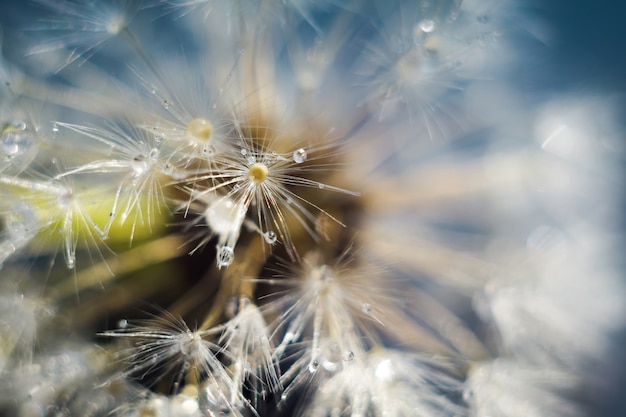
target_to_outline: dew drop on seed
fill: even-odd
[[[131,162],[131,166],[134,171],[136,175],[140,175],[144,173],[148,168],[149,163],[147,159],[147,156],[143,154],[139,154],[134,157]]]
[[[52,130],[51,128],[52,134],[52,138],[54,139],[58,138],[60,130],[59,129],[57,123],[53,123],[52,126]]]
[[[170,104],[168,100],[164,100],[163,102],[163,106],[165,109],[169,109],[169,106]]]
[[[67,268],[70,269],[74,269],[75,265],[75,255],[71,254],[72,255],[69,255],[66,261]]]
[[[465,389],[463,393],[463,399],[467,402],[471,401],[473,399],[474,395],[474,391],[471,389]]]
[[[275,232],[273,231],[269,231],[263,234],[266,242],[271,245],[273,245],[277,240],[277,236]]]
[[[243,148],[240,151],[241,155],[246,156],[248,152],[247,149]]]
[[[127,320],[126,319],[122,319],[118,321],[118,326],[120,329],[124,329],[127,328],[128,324]]]
[[[434,31],[435,27],[435,22],[431,19],[425,19],[419,22],[419,28],[425,33],[430,33]]]
[[[325,187],[325,185],[320,183],[318,185],[319,190],[320,189],[324,189]]]
[[[344,354],[343,359],[344,361],[348,362],[353,360],[355,356],[353,352],[352,351],[348,351]]]
[[[151,159],[155,159],[159,157],[160,152],[158,148],[153,148],[152,150],[151,148],[150,157]]]
[[[213,148],[210,144],[206,143],[202,146],[202,150],[201,151],[204,156],[209,156],[213,154],[214,153]]]
[[[26,132],[10,127],[3,130],[0,136],[0,152],[4,155],[6,159],[11,159],[27,152],[34,144],[34,138]]]
[[[361,309],[363,313],[367,315],[371,315],[372,313],[372,308],[370,304],[368,303],[363,303]]]
[[[308,368],[309,372],[313,374],[314,373],[318,370],[319,366],[319,361],[317,360],[312,360],[314,361],[310,362]]]
[[[306,161],[307,159],[307,153],[305,149],[301,148],[296,150],[293,153],[293,159],[295,163],[302,163]]]
[[[288,397],[289,396],[285,393],[284,392],[281,396],[281,401],[286,401]]]
[[[218,247],[217,256],[217,262],[218,268],[230,266],[234,260],[234,253],[233,248],[226,245],[221,245],[223,246]]]

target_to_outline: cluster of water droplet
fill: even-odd
[[[35,133],[24,121],[16,121],[4,125],[0,133],[0,171],[12,166],[26,166],[30,160],[28,160],[28,155],[31,155],[37,143],[37,139]],[[20,159],[26,159],[21,162]]]

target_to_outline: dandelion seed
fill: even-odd
[[[79,239],[84,239],[86,245],[97,248],[101,245],[104,233],[91,218],[88,208],[89,198],[84,195],[69,182],[58,178],[52,179],[30,180],[0,175],[0,186],[7,191],[11,191],[19,195],[21,199],[38,212],[38,214],[29,215],[25,212],[27,222],[26,227],[27,235],[31,236],[44,231],[50,234],[59,233],[62,242],[64,259],[68,268],[74,269],[76,261],[76,255]],[[46,213],[45,216],[39,213]]]
[[[128,366],[128,370],[117,376],[117,379],[135,376],[140,380],[147,379],[149,373],[158,372],[161,378],[168,374],[173,378],[171,383],[174,391],[179,392],[185,376],[192,375],[200,381],[204,381],[217,400],[226,405],[229,410],[234,411],[244,402],[237,394],[231,395],[235,386],[224,365],[217,356],[222,350],[220,346],[210,341],[221,329],[217,329],[192,331],[182,319],[164,311],[162,317],[138,323],[128,323],[124,328],[103,332],[102,336],[132,340],[133,347],[123,349],[119,352]],[[228,391],[221,390],[226,387]],[[151,381],[145,381],[148,385]]]
[[[295,220],[311,237],[316,235],[311,225],[317,221],[311,208],[333,218],[319,207],[299,195],[299,189],[314,187],[350,195],[356,195],[356,193],[308,179],[302,174],[316,169],[314,164],[303,171],[292,157],[272,151],[271,137],[257,138],[247,138],[240,128],[236,132],[241,141],[241,148],[237,151],[224,152],[216,162],[217,170],[189,179],[195,183],[209,181],[214,185],[204,189],[200,189],[192,195],[192,200],[205,199],[213,200],[217,206],[210,205],[208,223],[220,226],[212,231],[219,235],[218,246],[234,249],[238,240],[241,227],[246,224],[247,214],[251,208],[256,221],[252,227],[262,234],[272,232],[284,246],[292,259],[297,259],[297,251],[291,237],[289,224]],[[308,153],[313,153],[317,159],[322,158],[324,149],[319,150],[314,149]],[[220,213],[214,221],[210,217],[211,212],[215,213],[218,206]],[[224,216],[223,208],[228,208],[228,214]],[[221,220],[225,219],[233,220],[228,224]],[[267,146],[262,143],[270,141]]]
[[[491,364],[485,363],[477,364],[471,369],[468,381],[468,387],[463,398],[470,404],[473,412],[477,415],[484,416],[496,414],[508,417],[529,416],[562,416],[573,417],[582,415],[580,408],[565,399],[567,393],[575,389],[578,382],[570,375],[553,370],[543,368],[539,369],[529,365],[509,360],[500,360]]]
[[[116,220],[123,226],[130,217],[132,222],[130,234],[130,241],[132,242],[137,226],[144,226],[149,229],[156,223],[155,219],[164,209],[164,193],[161,182],[161,176],[167,171],[166,166],[167,155],[162,155],[159,146],[151,136],[139,130],[128,127],[128,132],[121,127],[112,127],[110,131],[84,126],[74,125],[58,122],[58,125],[86,136],[106,146],[112,150],[113,156],[109,159],[94,161],[62,173],[59,178],[82,173],[98,173],[121,172],[126,174],[120,183],[115,192],[108,222],[104,230],[107,235]],[[146,199],[148,204],[142,204]]]
[[[305,256],[301,269],[292,271],[288,276],[279,275],[274,279],[257,281],[283,285],[288,289],[269,300],[265,307],[268,311],[278,316],[274,324],[275,335],[279,340],[274,355],[289,361],[295,356],[295,361],[280,379],[286,387],[284,395],[288,398],[296,389],[309,384],[317,385],[364,354],[370,345],[377,343],[378,337],[375,330],[368,327],[367,323],[374,311],[381,311],[386,302],[384,292],[378,291],[373,294],[368,286],[376,281],[364,282],[368,279],[359,270],[351,271],[348,260],[342,259],[334,266],[322,264],[320,254],[310,253]],[[361,311],[365,299],[370,306],[370,315],[364,315]],[[298,353],[282,357],[293,348],[297,348]]]
[[[344,410],[338,415],[355,417],[364,415],[397,417],[417,415],[422,416],[437,416],[466,415],[466,411],[451,399],[461,391],[461,382],[451,374],[447,364],[401,352],[386,350],[376,350],[369,353],[361,360],[344,368],[321,386],[304,412],[319,415],[331,415],[337,410]]]
[[[243,397],[242,393],[245,386],[254,392],[255,404],[261,397],[263,391],[275,392],[280,388],[278,367],[273,354],[273,349],[269,340],[269,335],[265,321],[258,308],[247,299],[243,298],[239,301],[240,306],[234,317],[222,326],[224,330],[220,338],[220,343],[229,354],[231,358],[230,366],[232,370],[232,378],[234,390],[231,391],[231,403],[236,404],[239,398]]]
[[[126,31],[128,25],[139,8],[140,2],[135,0],[125,1],[89,2],[74,0],[53,1],[49,0],[36,0],[41,6],[54,14],[54,16],[44,18],[30,30],[41,32],[47,32],[47,37],[27,52],[30,55],[61,51],[68,54],[56,70],[57,72],[76,61],[80,66],[91,58],[97,51],[113,38]]]
[[[462,89],[465,83],[478,74],[476,61],[482,47],[479,41],[490,29],[479,25],[470,13],[453,1],[434,2],[397,2],[393,8],[381,7],[381,40],[364,50],[365,61],[359,72],[368,75],[366,83],[372,92],[367,102],[379,109],[381,119],[407,115],[415,122],[427,128],[430,136],[446,132],[447,125],[458,123],[458,116],[449,98]]]

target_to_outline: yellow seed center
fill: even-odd
[[[202,118],[196,118],[189,123],[187,127],[187,134],[192,138],[199,141],[208,141],[212,133],[213,126],[209,120]]]
[[[268,169],[266,165],[262,163],[256,163],[250,166],[248,174],[252,178],[255,183],[259,184],[265,181],[268,175]]]

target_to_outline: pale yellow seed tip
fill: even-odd
[[[213,127],[210,121],[206,119],[202,118],[196,118],[189,123],[187,127],[187,134],[194,139],[200,141],[208,141],[212,133]]]
[[[267,166],[262,163],[254,163],[249,169],[249,175],[255,183],[259,184],[265,181],[267,177],[269,172]]]

